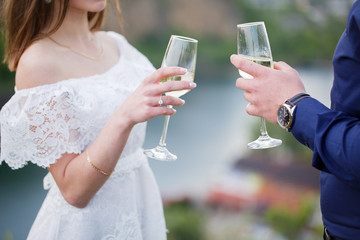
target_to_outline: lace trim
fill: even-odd
[[[80,154],[90,143],[94,141],[104,125],[116,109],[134,90],[143,79],[151,73],[154,69],[149,60],[129,44],[121,35],[114,33],[108,33],[115,37],[121,46],[121,63],[104,74],[84,78],[64,80],[56,83],[18,91],[2,109],[0,113],[1,149],[0,164],[4,161],[13,169],[24,167],[29,161],[41,167],[45,168],[56,162],[64,153],[75,154]],[[145,132],[141,127],[133,130],[123,154],[132,152],[142,145]]]
[[[73,104],[77,104],[73,98],[74,95],[72,89],[63,87],[55,92],[49,97],[43,97],[44,93],[38,94],[33,92],[27,96],[15,95],[3,108],[1,112],[1,134],[2,138],[1,145],[1,159],[6,161],[9,166],[13,169],[21,168],[26,165],[29,161],[43,167],[47,167],[58,159],[64,152],[73,153],[80,153],[82,148],[84,148],[86,143],[81,139],[79,130],[82,123],[74,116],[80,111],[73,108]]]

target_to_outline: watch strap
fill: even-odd
[[[310,95],[306,93],[300,93],[291,98],[284,101],[283,106],[287,106],[287,107],[289,111],[289,122],[287,126],[284,126],[279,122],[279,125],[288,131],[291,129],[294,123],[293,117],[293,113],[297,104],[303,99],[309,97],[310,97]],[[277,120],[279,121],[279,119]]]
[[[289,104],[291,107],[292,108],[298,104],[301,100],[305,98],[310,97],[310,95],[306,93],[300,93],[291,98],[286,100],[285,103]]]

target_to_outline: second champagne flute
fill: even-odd
[[[264,22],[253,22],[251,23],[246,23],[237,25],[237,40],[238,54],[247,59],[258,64],[268,67],[273,68],[273,62],[270,45],[265,26]],[[278,139],[272,138],[268,135],[266,128],[265,120],[261,118],[260,132],[260,136],[255,141],[248,143],[248,147],[252,149],[261,149],[275,147],[281,145],[282,141]],[[253,77],[247,73],[239,70],[240,75],[244,78],[252,79]]]
[[[180,36],[172,35],[169,41],[162,63],[162,67],[170,67],[175,66],[182,67],[187,69],[187,73],[184,75],[174,76],[163,79],[161,82],[172,81],[194,81],[194,76],[196,64],[197,49],[197,45],[198,41],[194,39],[186,37]],[[175,161],[177,158],[177,156],[171,153],[166,147],[166,143],[165,143],[170,116],[168,114],[165,118],[164,126],[161,138],[159,144],[155,148],[149,149],[144,150],[145,155],[149,157],[157,160],[166,161]],[[164,95],[179,97],[187,93],[190,90],[183,90],[179,91],[168,92]]]

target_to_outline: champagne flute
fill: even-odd
[[[196,64],[197,49],[197,45],[198,41],[194,39],[186,37],[180,36],[172,35],[169,41],[162,63],[162,67],[171,66],[175,66],[182,67],[187,69],[187,73],[183,75],[167,77],[159,82],[176,81],[194,81],[194,76]],[[166,114],[162,135],[159,143],[156,147],[152,149],[148,149],[144,150],[145,155],[149,157],[157,160],[166,161],[173,161],[177,160],[177,156],[171,153],[166,147],[166,143],[165,143],[170,116]],[[168,96],[179,97],[185,94],[191,90],[181,90],[179,91],[175,91],[164,93]],[[168,107],[173,108],[170,104]]]
[[[273,61],[269,41],[266,30],[264,22],[253,22],[251,23],[237,24],[237,49],[238,54],[244,58],[261,65],[268,67],[273,68]],[[268,135],[266,127],[265,120],[261,117],[260,136],[254,141],[247,144],[250,149],[261,149],[274,147],[278,146],[282,144],[281,140],[272,138]],[[239,69],[239,74],[244,78],[251,79],[254,77],[249,74],[240,70]]]

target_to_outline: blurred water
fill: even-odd
[[[14,171],[10,170],[5,163],[0,166],[0,239],[4,239],[5,233],[10,232],[13,236],[15,240],[22,240],[26,239],[27,234],[47,192],[43,191],[42,180],[45,175],[47,171],[34,165],[30,165],[22,169]]]
[[[229,168],[230,164],[238,159],[248,151],[246,145],[249,140],[251,124],[259,119],[245,115],[245,108],[246,104],[243,99],[242,92],[235,88],[235,81],[238,75],[229,78],[215,80],[205,79],[198,81],[198,87],[183,97],[186,101],[185,105],[177,110],[177,114],[170,119],[167,143],[169,150],[178,156],[178,160],[174,162],[165,162],[149,159],[149,161],[159,185],[162,195],[168,198],[179,197],[190,195],[196,198],[201,198],[215,177],[222,174]],[[25,239],[33,221],[46,193],[42,188],[42,179],[47,172],[35,166],[28,166],[21,170],[11,171],[3,164],[0,168],[0,240],[5,235],[6,231],[11,231],[15,240]],[[328,70],[312,70],[306,69],[300,71],[307,90],[310,94],[329,106],[329,93],[332,81],[332,72]],[[159,141],[163,125],[164,118],[160,117],[149,121],[144,148],[154,147]]]
[[[168,149],[179,157],[176,162],[163,162],[151,159],[149,161],[157,179],[161,190],[164,195],[168,197],[179,197],[189,194],[196,197],[200,197],[206,190],[207,185],[211,183],[210,179],[215,175],[221,173],[228,164],[236,159],[241,149],[246,146],[245,142],[247,134],[246,127],[249,120],[245,115],[243,100],[242,95],[239,90],[235,88],[235,81],[207,81],[203,79],[195,90],[184,96],[186,103],[183,107],[177,109],[176,115],[170,119],[167,142]],[[158,143],[162,130],[164,118],[157,118],[149,121],[148,126],[146,140],[144,148],[153,147]]]
[[[182,108],[178,108],[176,115],[170,119],[167,143],[169,150],[178,156],[178,160],[174,162],[163,162],[150,159],[150,164],[154,172],[161,190],[164,195],[171,198],[189,195],[193,197],[202,197],[206,192],[208,187],[213,183],[213,179],[227,171],[231,164],[242,156],[248,151],[247,144],[250,140],[250,131],[252,124],[261,123],[258,118],[246,115],[245,110],[246,105],[241,92],[235,86],[235,81],[238,76],[234,76],[233,80],[207,81],[203,79],[195,90],[184,96],[186,103]],[[300,69],[299,73],[309,94],[330,107],[330,100],[329,95],[333,77],[332,71],[328,69]],[[148,126],[145,148],[155,147],[159,140],[163,125],[163,118],[157,118],[149,121]]]

